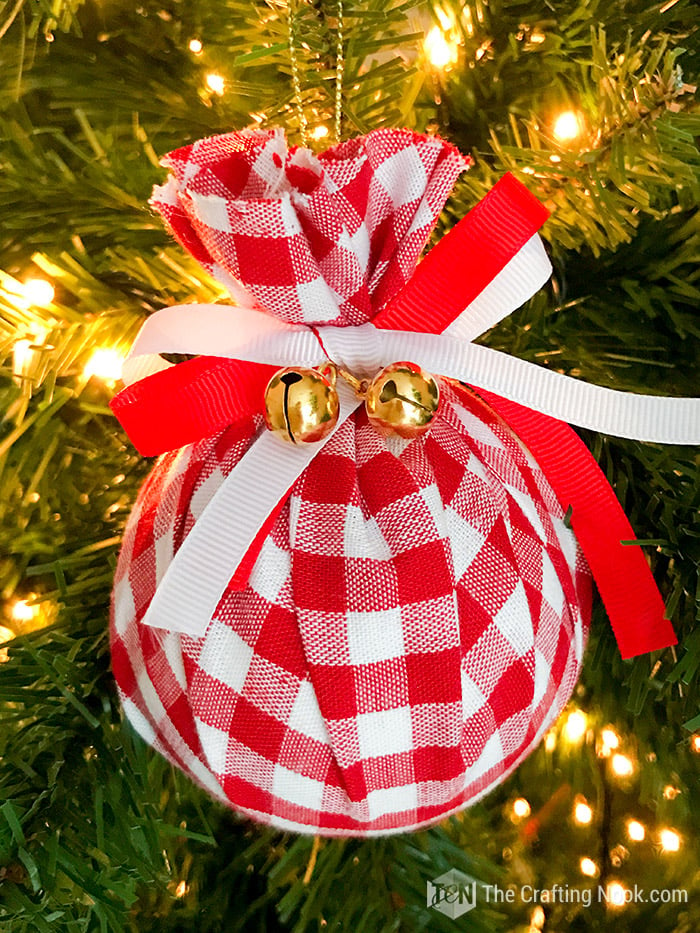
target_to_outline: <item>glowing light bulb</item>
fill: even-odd
[[[691,747],[694,753],[700,754],[700,734],[697,734],[692,737],[691,742]]]
[[[27,623],[32,621],[37,618],[40,612],[40,607],[37,605],[32,605],[29,600],[17,600],[13,605],[11,609],[10,614],[13,620],[20,623]]]
[[[219,74],[213,72],[206,75],[206,83],[209,89],[214,93],[220,96],[224,95],[225,87],[225,79]]]
[[[529,816],[531,812],[531,807],[528,801],[524,798],[517,798],[513,804],[513,813],[516,818],[523,819]]]
[[[636,820],[629,820],[627,824],[627,833],[630,839],[634,841],[640,842],[645,839],[646,831],[644,825],[640,822]]]
[[[664,852],[673,853],[679,851],[681,844],[681,839],[678,833],[670,829],[665,829],[660,832],[659,836],[662,848]]]
[[[192,38],[188,44],[189,51],[196,55],[200,55],[203,50],[203,45],[200,39],[196,38]]]
[[[175,891],[175,895],[178,899],[184,897],[188,890],[188,886],[185,880],[181,880],[178,884]]]
[[[430,64],[437,69],[445,68],[450,65],[456,63],[458,56],[456,44],[448,42],[442,30],[438,26],[434,26],[430,31],[426,37],[424,44],[425,53]]]
[[[624,755],[618,753],[613,756],[611,766],[614,774],[619,777],[629,777],[634,771],[634,765],[630,758]]]
[[[4,644],[10,641],[16,637],[14,631],[6,626],[0,625],[0,644]]]
[[[546,916],[543,908],[539,905],[533,909],[530,919],[531,926],[537,930],[541,930],[544,926],[546,920]]]
[[[666,785],[663,792],[663,795],[666,800],[673,800],[677,798],[681,792],[678,788],[672,785]]]
[[[544,745],[547,752],[553,752],[556,747],[557,741],[556,734],[554,731],[550,731],[545,735]]]
[[[591,823],[593,816],[593,810],[588,804],[581,800],[580,802],[576,803],[574,809],[574,817],[576,822],[580,825],[587,825]]]
[[[94,351],[84,369],[84,375],[86,379],[95,376],[107,382],[115,382],[121,378],[121,374],[123,362],[123,357],[116,350],[109,348],[101,348]]]
[[[553,124],[553,134],[556,140],[560,142],[568,142],[578,138],[581,134],[583,129],[582,122],[580,115],[573,111],[565,111],[558,115]]]
[[[573,743],[578,742],[582,739],[586,732],[588,723],[586,714],[580,710],[575,710],[568,715],[564,728],[564,734],[568,741]]]
[[[329,135],[329,128],[325,125],[322,124],[315,127],[311,135],[315,140],[319,140],[325,138]]]
[[[53,301],[55,293],[54,288],[50,282],[42,279],[29,279],[23,283],[23,294],[25,298],[30,304],[42,307],[48,305]]]
[[[590,857],[583,857],[580,861],[580,869],[582,874],[588,877],[595,877],[598,873],[598,866]]]
[[[630,894],[629,890],[622,884],[616,881],[611,881],[606,888],[606,898],[608,905],[617,908],[624,907]]]
[[[610,727],[607,727],[602,730],[601,737],[602,742],[605,747],[611,750],[615,750],[619,747],[620,741],[619,737],[615,731]]]
[[[21,339],[16,341],[13,347],[13,375],[19,377],[26,375],[33,356],[32,344],[30,340],[26,339]]]

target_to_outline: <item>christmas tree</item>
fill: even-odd
[[[74,0],[9,0],[0,7],[0,356],[0,640],[0,929],[11,931],[453,930],[458,925],[477,931],[639,930],[646,921],[661,931],[691,931],[700,925],[696,794],[700,754],[700,634],[693,629],[700,612],[700,477],[694,448],[625,441],[586,430],[581,435],[606,473],[651,564],[679,640],[679,647],[622,661],[601,603],[597,601],[582,679],[570,708],[510,780],[473,807],[424,832],[364,840],[299,836],[262,827],[226,810],[155,754],[123,720],[110,670],[108,620],[112,578],[126,517],[151,464],[137,455],[108,408],[128,348],[146,315],[168,304],[225,300],[225,291],[170,238],[147,204],[153,185],[163,182],[162,154],[199,138],[250,126],[284,126],[291,141],[317,149],[375,128],[405,126],[447,138],[473,159],[442,214],[436,241],[509,170],[553,211],[543,231],[556,271],[547,287],[483,338],[486,345],[599,386],[678,397],[697,394],[700,280],[700,116],[694,86],[700,67],[700,24],[694,0],[625,0],[380,2],[376,0],[222,0],[128,4]]]

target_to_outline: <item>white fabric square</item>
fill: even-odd
[[[461,672],[461,691],[462,697],[463,717],[465,721],[473,716],[486,705],[487,701],[485,697],[477,685],[463,669]]]
[[[195,724],[202,748],[204,754],[212,771],[216,774],[227,774],[226,762],[229,743],[229,737],[228,732],[210,725],[195,716]]]
[[[315,691],[309,679],[301,682],[288,722],[289,728],[325,744],[329,742],[328,731],[319,707]]]
[[[413,736],[411,712],[411,707],[404,706],[394,709],[358,714],[357,723],[361,758],[376,757],[408,751],[413,748]]]
[[[358,506],[347,505],[344,529],[344,553],[346,557],[369,558],[383,560],[390,560],[392,556],[390,549],[382,534],[376,519],[365,520],[362,511]]]
[[[135,703],[120,690],[120,697],[125,716],[131,725],[142,739],[149,745],[153,745],[155,741],[156,735],[152,725],[143,714]]]
[[[494,621],[500,631],[512,646],[519,656],[523,656],[534,644],[533,625],[530,610],[522,581],[519,579],[509,597],[494,617]]]
[[[447,507],[444,511],[448,535],[451,545],[455,581],[459,580],[479,553],[485,542],[485,536],[451,508]]]
[[[199,665],[206,674],[219,680],[240,694],[254,653],[253,649],[236,633],[228,627],[214,620],[211,624],[199,660]]]
[[[537,707],[546,693],[551,673],[551,665],[541,651],[535,648],[535,663],[534,692],[532,702],[533,709]]]
[[[292,771],[279,764],[275,766],[272,787],[273,794],[289,802],[315,810],[320,810],[322,804],[325,784],[321,782]]]
[[[183,691],[187,691],[187,679],[185,673],[181,647],[181,643],[179,634],[169,631],[164,633],[162,643],[164,653],[174,676]]]
[[[391,197],[395,210],[400,206],[422,198],[425,191],[427,176],[426,170],[420,157],[413,147],[407,147],[390,156],[375,168],[375,177],[386,190],[391,191]]]
[[[227,210],[227,200],[215,194],[204,195],[191,190],[190,193],[198,218],[213,229],[228,233],[232,232]]]
[[[251,588],[268,602],[275,603],[281,591],[291,572],[291,557],[289,551],[277,547],[271,536],[267,536],[249,578],[249,584]]]
[[[499,733],[496,731],[489,739],[483,749],[480,756],[466,772],[466,780],[465,784],[471,784],[488,772],[492,768],[501,764],[504,757],[503,747],[500,738]]]
[[[330,321],[339,317],[340,312],[335,294],[320,276],[309,282],[298,282],[295,287],[300,305],[303,310],[303,317],[305,321],[311,322],[319,320]]]
[[[505,446],[488,426],[482,421],[465,408],[458,406],[455,410],[459,418],[472,438],[479,443],[496,449],[505,450]]]
[[[509,493],[516,502],[526,517],[530,522],[534,530],[542,542],[547,543],[548,537],[531,496],[523,492],[514,486],[505,484]]]
[[[373,820],[386,815],[416,809],[418,805],[418,787],[415,783],[402,786],[377,789],[369,792],[367,796],[367,800],[369,807],[369,818]]]
[[[372,612],[347,612],[347,632],[350,654],[350,660],[353,665],[367,664],[400,656],[404,653],[404,647],[400,607],[396,607],[387,610]]]
[[[114,612],[113,616],[115,629],[119,636],[123,636],[128,630],[136,613],[132,584],[127,573],[115,584],[113,598]]]
[[[190,502],[190,509],[195,519],[199,518],[223,482],[224,480],[224,474],[216,467],[208,478],[197,487],[193,493]]]
[[[542,550],[542,595],[547,602],[555,611],[560,617],[564,604],[564,593],[558,576],[550,558],[546,551]]]

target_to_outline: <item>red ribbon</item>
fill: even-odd
[[[677,641],[644,554],[638,546],[625,546],[620,542],[633,540],[634,533],[609,483],[585,445],[567,424],[474,387],[517,434],[536,459],[564,509],[572,508],[572,526],[590,567],[609,616],[623,659],[673,645]],[[509,173],[426,255],[405,287],[372,320],[377,328],[440,333],[464,310],[540,228],[549,215],[543,205]],[[212,435],[234,421],[260,412],[265,387],[277,367],[221,358],[201,357],[157,373],[122,390],[111,402],[112,409],[140,453],[150,457]],[[256,537],[232,583],[243,587],[264,539],[283,504],[279,505]]]

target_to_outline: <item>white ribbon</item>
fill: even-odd
[[[442,335],[380,330],[371,324],[345,328],[328,325],[316,328],[318,336],[306,326],[288,325],[253,308],[186,304],[165,309],[148,318],[135,342],[125,368],[125,381],[131,382],[164,367],[160,353],[202,354],[281,366],[312,367],[327,361],[318,338],[334,363],[360,377],[370,377],[390,363],[408,359],[432,373],[466,382],[561,420],[620,437],[663,443],[700,444],[700,399],[643,396],[590,385],[492,349],[469,342],[531,296],[544,282],[552,269],[537,236],[528,243]],[[334,431],[317,444],[291,446],[266,433],[257,438],[216,492],[168,566],[143,620],[145,624],[202,637],[228,584],[264,522],[324,444],[361,403],[347,384],[339,380],[340,415]]]

